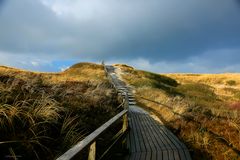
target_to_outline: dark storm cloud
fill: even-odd
[[[149,57],[153,59],[169,59],[173,60],[184,59],[190,56],[198,55],[207,50],[214,49],[219,49],[227,47],[233,48],[235,47],[239,47],[240,41],[240,33],[239,29],[240,25],[240,11],[230,2],[218,1],[214,1],[215,3],[207,1],[202,1],[200,2],[194,1],[187,3],[180,2],[173,3],[172,1],[164,3],[167,7],[166,11],[161,11],[161,6],[159,11],[152,11],[154,16],[151,18],[146,18],[145,23],[141,23],[134,25],[135,29],[130,32],[121,45],[117,44],[113,51],[115,50],[119,53],[129,53],[133,56],[139,55],[143,57]],[[184,4],[184,8],[180,6]],[[170,6],[174,6],[172,8],[168,8]],[[159,2],[158,8],[161,3]],[[164,19],[162,16],[163,13]]]
[[[240,7],[240,0],[235,0],[235,1]]]
[[[5,2],[5,0],[0,0],[0,13],[1,11],[1,10]]]
[[[109,60],[142,58],[147,60],[151,63],[167,62],[182,63],[188,63],[188,61],[197,59],[201,60],[201,64],[205,64],[211,67],[227,66],[231,63],[237,63],[239,59],[240,37],[240,10],[238,4],[240,0],[185,0],[181,1],[175,0],[171,0],[167,1],[163,0],[120,0],[104,0],[100,2],[97,0],[83,0],[75,1],[53,0],[13,0],[4,2],[0,14],[0,52],[12,54],[30,55],[34,54],[41,57],[61,58],[66,59],[91,59],[97,61],[103,59]],[[228,58],[231,56],[235,56],[235,58]],[[202,57],[209,59],[205,61]]]
[[[47,51],[51,52],[54,47],[54,43],[60,43],[61,37],[57,37],[62,33],[56,27],[60,28],[60,24],[53,13],[47,8],[42,6],[41,2],[28,0],[18,1],[8,1],[5,5],[3,9],[3,13],[0,14],[1,24],[0,28],[1,28],[0,34],[1,34],[0,42],[0,46],[1,50],[3,50],[15,53],[20,53],[42,52]]]

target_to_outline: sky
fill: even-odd
[[[75,63],[82,62],[89,62],[100,63],[103,59],[107,64],[118,63],[124,63],[140,69],[161,73],[187,72],[196,73],[213,73],[240,72],[240,0],[159,0],[73,0],[0,0],[0,65],[4,65],[38,71],[52,72],[64,70]]]

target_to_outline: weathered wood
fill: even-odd
[[[159,159],[180,160],[178,159],[184,160],[188,158],[189,154],[185,147],[181,143],[180,141],[177,141],[177,139],[165,126],[161,125],[152,118],[145,112],[141,109],[136,108],[136,106],[130,106],[129,109],[129,125],[131,130],[130,131],[128,140],[130,140],[130,147],[131,145],[130,151],[131,153],[128,158],[131,160],[135,159],[135,155],[136,155],[138,159],[143,159],[142,158],[155,160],[153,159]],[[188,153],[188,156],[185,155],[185,150],[187,154]],[[137,146],[140,149],[136,149]],[[141,153],[139,154],[134,154],[136,153]]]
[[[188,150],[186,149],[184,149],[185,156],[186,158],[184,159],[188,160],[191,160],[191,157]]]
[[[96,158],[96,141],[94,141],[90,146],[89,151],[88,160],[95,160]]]
[[[129,102],[129,105],[135,105],[137,103],[135,102]]]
[[[128,126],[128,117],[126,113],[124,116],[123,114],[123,124],[122,131],[125,132],[127,130]]]
[[[174,152],[174,154],[175,160],[181,160],[180,156],[177,150],[172,151]]]
[[[124,109],[127,109],[128,111],[129,105],[129,100],[127,96],[126,95],[124,96],[125,100]]]
[[[83,140],[78,143],[70,149],[57,159],[58,160],[69,160],[76,156],[78,153],[95,141],[96,139],[97,138],[112,125],[124,115],[128,112],[128,110],[124,110],[112,118],[89,135]]]

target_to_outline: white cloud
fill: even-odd
[[[59,67],[60,71],[63,71],[67,70],[70,66],[68,66],[62,65],[64,66]]]
[[[31,61],[31,64],[36,67],[37,66],[39,66],[39,63],[35,61]]]
[[[125,63],[138,69],[152,71],[152,72],[163,73],[215,73],[236,72],[240,72],[240,65],[238,62],[240,53],[240,49],[222,49],[220,50],[210,50],[201,54],[197,56],[193,56],[181,61],[164,61],[166,60],[158,61],[151,61],[150,59],[142,57],[136,58],[133,60],[129,60],[125,59],[119,60],[120,61],[111,60],[105,63],[113,64],[118,63]]]
[[[17,53],[5,52],[0,50],[0,65],[3,65],[15,67],[25,69],[39,71],[44,71],[56,70],[53,65],[52,63],[54,60],[54,58],[50,56],[48,58],[50,59],[46,60],[46,57],[42,55],[41,56],[37,54],[27,54],[27,55],[23,53]]]

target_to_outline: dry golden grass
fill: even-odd
[[[232,101],[239,101],[240,99],[240,74],[234,73],[236,74],[227,73],[225,74],[167,74],[165,75],[176,80],[180,83],[182,84],[195,83],[200,83],[208,85],[214,88],[214,92],[222,98],[222,99]]]
[[[235,87],[236,86],[240,86],[240,74],[236,73],[234,74],[230,73],[227,73],[223,74],[163,74],[165,75],[174,79],[175,79],[181,83],[193,83],[191,82],[200,83],[205,83],[211,85],[220,85],[218,84],[224,85],[228,85],[228,83],[227,82],[232,80],[236,81]]]
[[[139,105],[158,116],[163,123],[169,128],[188,146],[191,151],[193,159],[240,159],[240,118],[239,120],[240,112],[239,94],[240,92],[240,74],[202,74],[168,74],[160,75],[148,72],[136,70],[127,66],[118,65],[122,70],[124,74],[122,75],[123,79],[131,85],[135,87],[136,93],[136,98]]]
[[[0,154],[0,159],[4,159],[10,155],[21,156],[22,159],[54,159],[65,151],[71,146],[86,136],[118,112],[115,107],[119,105],[117,94],[113,90],[105,77],[103,67],[99,65],[88,63],[84,63],[74,65],[64,72],[56,73],[48,73],[32,72],[1,66],[0,69]]]

